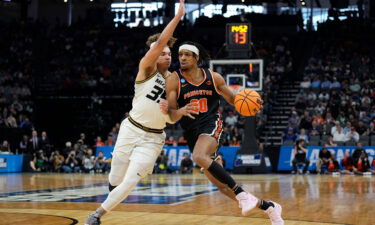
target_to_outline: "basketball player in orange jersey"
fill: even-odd
[[[179,55],[180,69],[167,78],[166,83],[167,98],[169,107],[168,112],[172,121],[179,121],[184,131],[189,147],[193,155],[193,159],[199,166],[203,168],[207,176],[224,194],[238,202],[244,216],[248,215],[253,208],[257,207],[265,211],[271,219],[273,225],[283,225],[284,222],[281,216],[282,209],[280,205],[274,202],[262,200],[243,190],[233,179],[218,162],[210,157],[218,150],[222,129],[222,121],[221,116],[218,111],[221,95],[229,104],[233,105],[234,101],[235,95],[227,85],[221,75],[208,69],[201,68],[197,65],[201,60],[207,59],[208,55],[200,45],[193,42],[185,42],[179,48]],[[194,115],[194,119],[184,116],[178,111],[179,108],[192,103],[197,103],[196,111],[199,115]]]
[[[135,83],[135,92],[133,100],[132,109],[129,113],[130,116],[122,122],[116,144],[113,153],[113,157],[111,165],[111,171],[109,175],[109,186],[110,192],[107,198],[97,210],[89,215],[85,222],[85,225],[97,225],[101,223],[100,218],[106,213],[111,210],[125,199],[140,180],[152,172],[156,160],[162,149],[165,139],[165,134],[163,130],[166,126],[166,122],[171,122],[166,110],[160,110],[168,107],[165,97],[165,77],[169,75],[168,69],[171,62],[171,53],[170,49],[175,41],[172,35],[177,25],[185,12],[184,0],[180,0],[180,4],[179,9],[176,15],[166,27],[160,35],[152,35],[148,40],[149,50],[139,63],[139,69]],[[177,112],[179,115],[192,116],[194,107],[194,103],[192,106],[188,105]]]

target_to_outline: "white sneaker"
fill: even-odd
[[[255,207],[256,207],[257,203],[258,203],[258,199],[256,197],[249,193],[245,192],[242,192],[236,196],[236,198],[239,202],[239,206],[242,210],[242,214],[243,216],[247,216],[251,210]]]
[[[264,212],[267,213],[272,223],[272,225],[284,225],[284,221],[281,216],[282,212],[282,207],[277,203],[272,201],[272,203],[276,206],[274,207],[271,206]]]

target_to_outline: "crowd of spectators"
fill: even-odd
[[[375,68],[373,64],[375,57],[375,43],[373,39],[364,37],[357,40],[344,35],[336,38],[319,37],[314,47],[315,50],[313,56],[309,59],[303,75],[303,80],[300,84],[300,90],[296,97],[295,104],[291,111],[291,115],[288,121],[288,125],[285,130],[283,138],[284,143],[290,143],[303,138],[308,144],[314,145],[325,144],[329,146],[341,145],[345,144],[350,145],[355,145],[358,141],[366,145],[375,144],[375,138],[371,138],[375,133],[375,105],[374,101],[375,93]]]

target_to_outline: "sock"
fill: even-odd
[[[262,200],[261,199],[259,208],[263,210],[267,210],[270,206],[275,207],[273,203],[269,201]]]
[[[225,184],[234,191],[236,195],[237,195],[242,192],[243,192],[243,189],[237,185],[233,178],[227,173],[223,167],[219,165],[216,161],[212,161],[211,165],[209,166],[208,170],[216,179]]]
[[[109,187],[108,187],[110,192],[115,188],[118,186],[112,186],[109,182]]]
[[[104,215],[105,211],[105,210],[99,208],[94,212],[93,216],[99,218],[103,215]]]

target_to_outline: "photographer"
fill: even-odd
[[[64,172],[68,173],[75,172],[79,172],[80,170],[79,162],[76,156],[76,153],[73,149],[69,154],[65,160],[64,165],[62,168]]]
[[[48,161],[44,154],[43,150],[39,150],[38,152],[34,154],[34,157],[32,161],[30,161],[30,166],[34,172],[46,172],[48,168]]]
[[[64,156],[60,154],[61,153],[57,150],[53,152],[52,153],[50,159],[50,164],[53,172],[60,172],[62,165],[63,167],[64,161]]]
[[[297,171],[297,164],[300,163],[304,163],[305,165],[303,171],[303,173],[306,173],[310,162],[306,157],[307,155],[307,150],[304,146],[305,141],[302,139],[297,141],[293,150],[294,159],[292,161],[293,169],[292,173],[296,173]]]

